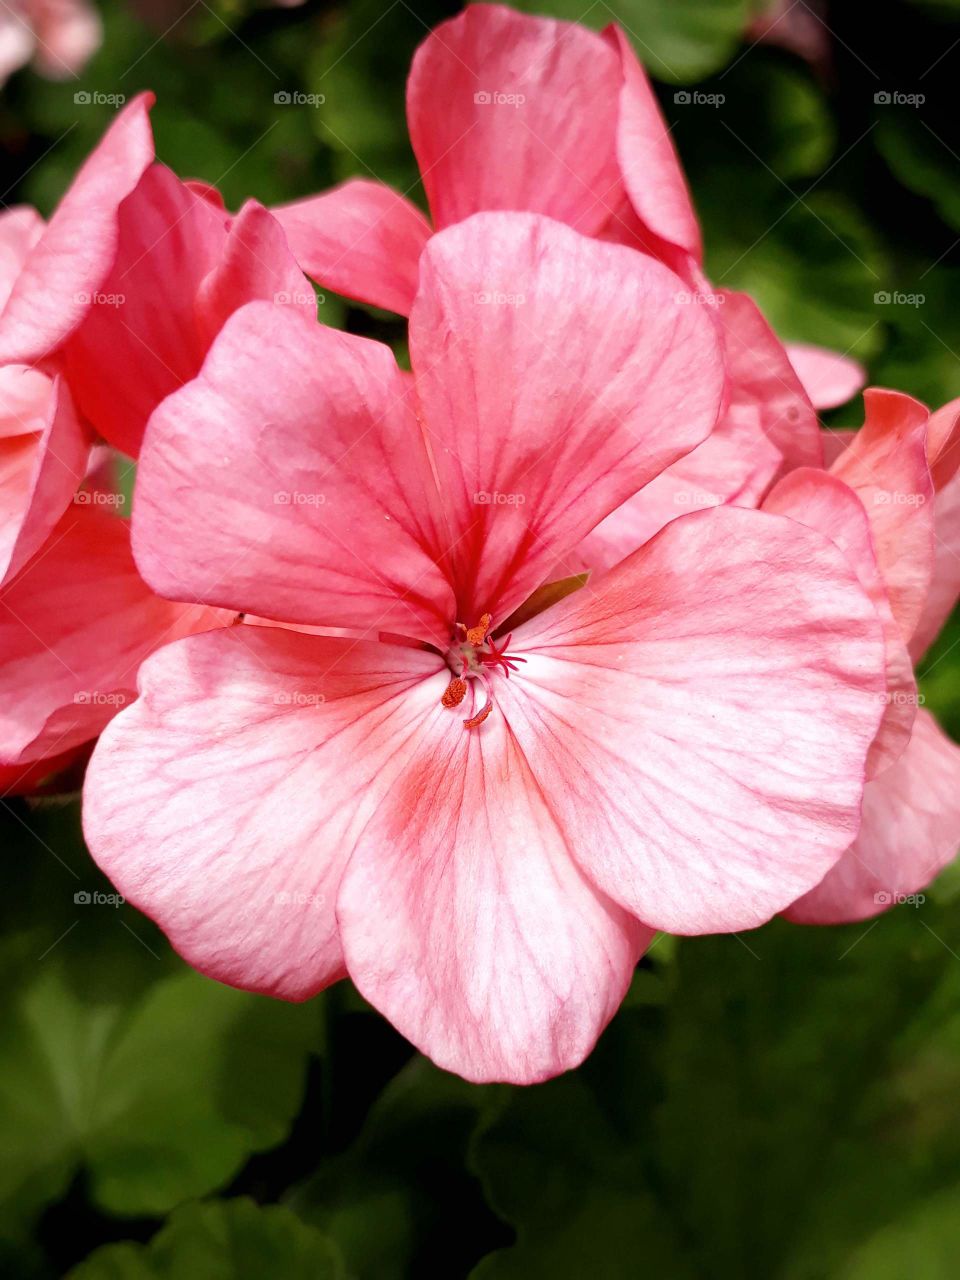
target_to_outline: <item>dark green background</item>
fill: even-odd
[[[4,858],[0,1051],[0,1275],[104,1280],[355,1277],[520,1280],[721,1277],[725,1280],[954,1280],[960,1272],[960,880],[948,870],[920,907],[904,906],[872,923],[840,929],[800,929],[778,922],[747,936],[655,943],[622,1010],[582,1070],[531,1090],[469,1086],[420,1059],[346,984],[301,1007],[233,992],[190,973],[149,923],[130,908],[74,904],[77,890],[108,889],[81,846],[76,802],[29,807],[18,800],[0,807]],[[960,139],[955,105],[960,39],[960,4],[836,4],[827,9],[832,66],[817,74],[792,54],[744,41],[744,0],[558,0],[523,6],[600,26],[619,17],[653,73],[696,194],[714,281],[753,292],[783,337],[825,343],[864,359],[872,379],[938,403],[959,394]],[[380,177],[421,198],[402,111],[408,58],[429,27],[458,6],[386,0],[285,10],[198,0],[164,36],[120,5],[104,9],[107,43],[78,82],[54,86],[22,71],[0,96],[5,202],[29,200],[48,213],[112,113],[73,102],[77,88],[127,96],[153,87],[158,155],[181,174],[216,182],[233,208],[251,194],[267,204],[311,193],[352,174]],[[960,722],[960,629],[954,625],[925,664],[924,695],[955,736]],[[401,322],[326,297],[320,318],[401,343]],[[695,84],[726,99],[717,108],[676,105],[676,87]],[[274,105],[280,90],[324,94],[320,108]],[[876,103],[882,91],[925,94],[920,108]],[[919,306],[877,305],[875,294],[923,294]],[[856,424],[859,401],[833,418]]]

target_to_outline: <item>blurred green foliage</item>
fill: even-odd
[[[656,942],[597,1052],[577,1073],[529,1090],[472,1087],[423,1061],[345,985],[299,1007],[234,992],[191,973],[152,925],[130,907],[75,901],[75,893],[111,893],[81,845],[75,802],[0,805],[6,868],[0,950],[6,977],[0,1008],[0,1275],[43,1280],[68,1273],[73,1280],[326,1280],[628,1278],[651,1272],[678,1280],[954,1280],[960,1233],[960,1134],[954,1112],[960,1077],[960,878],[949,870],[924,902],[847,929],[800,929],[778,922],[747,936]],[[524,0],[521,7],[602,25],[620,19],[655,77],[703,219],[711,279],[753,292],[782,336],[828,344],[866,360],[872,377],[938,404],[960,393],[960,311],[955,304],[960,226],[960,138],[953,104],[960,7],[945,0],[872,6],[869,17],[836,3],[826,11],[828,59],[817,67],[743,35],[752,6],[741,0],[614,0],[587,8],[570,0]],[[0,134],[8,174],[3,200],[29,200],[48,213],[111,116],[111,108],[75,103],[77,91],[127,96],[153,87],[158,155],[180,173],[218,184],[231,208],[252,196],[269,204],[309,194],[349,175],[377,176],[423,200],[403,118],[404,81],[411,54],[429,27],[458,8],[435,0],[363,0],[272,9],[240,0],[203,0],[146,20],[116,2],[103,9],[106,44],[77,82],[50,84],[22,71],[0,97]],[[945,726],[960,735],[960,625],[954,620],[925,664],[922,689]],[[402,344],[401,323],[328,296],[320,317]],[[674,94],[691,83],[723,99],[715,107],[684,104]],[[876,100],[895,91],[925,95],[920,107]],[[314,94],[317,105],[284,105],[277,93]],[[857,403],[831,416],[838,424],[858,421]]]

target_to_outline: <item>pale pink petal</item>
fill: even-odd
[[[732,406],[706,441],[666,470],[598,525],[582,542],[567,563],[576,567],[559,566],[568,573],[587,568],[596,571],[610,568],[641,545],[672,520],[693,511],[727,503],[751,507],[756,506],[782,465],[782,456],[761,429],[759,413],[753,405]]]
[[[931,413],[927,429],[927,452],[935,488],[940,489],[946,486],[960,468],[960,396]]]
[[[36,39],[31,26],[24,15],[8,3],[0,12],[0,86],[9,78],[9,76],[29,62],[35,51]]]
[[[919,662],[936,639],[960,597],[960,474],[955,473],[950,482],[936,494],[933,502],[934,524],[934,557],[932,575],[922,611],[909,645],[914,662]]]
[[[470,625],[488,610],[500,621],[530,594],[590,529],[664,469],[707,437],[716,420],[724,378],[715,328],[707,309],[678,302],[678,279],[658,262],[628,249],[583,237],[558,223],[526,214],[480,214],[433,237],[421,260],[421,285],[410,320],[410,347],[421,411],[454,535],[450,552],[463,621]]]
[[[432,231],[425,217],[407,199],[384,184],[356,178],[318,196],[306,198],[271,210],[284,229],[291,249],[302,269],[324,287],[365,303],[407,315],[417,289],[419,257]]]
[[[818,410],[829,410],[847,402],[863,388],[867,379],[866,370],[858,361],[812,344],[788,343],[786,349],[789,359],[814,407]]]
[[[311,323],[293,309],[254,302],[233,315],[213,345],[199,377],[166,400],[152,416],[145,439],[133,516],[135,549],[140,570],[157,591],[172,598],[196,599],[289,622],[395,631],[447,643],[454,618],[453,595],[437,560],[438,497],[406,384],[388,347]]]
[[[390,774],[390,792],[378,788],[379,802],[348,863],[336,905],[347,967],[358,990],[435,1063],[474,1081],[536,1082],[580,1064],[623,998],[638,956],[652,934],[591,885],[578,868],[552,811],[552,796],[542,791],[506,720],[496,711],[479,733],[464,731],[460,714],[439,705],[447,675],[442,675],[418,692],[420,722],[393,736],[401,767]]]
[[[101,300],[91,306],[66,348],[70,381],[83,412],[105,438],[132,458],[137,456],[148,416],[160,401],[198,372],[206,348],[200,342],[194,315],[195,296],[201,282],[217,261],[227,233],[227,218],[189,190],[168,168],[154,164],[119,209],[116,259],[96,295]]]
[[[334,910],[337,887],[344,863],[372,812],[391,797],[391,784],[424,717],[424,700],[417,688],[443,665],[437,654],[371,642],[342,641],[241,624],[164,648],[141,670],[141,698],[102,737],[86,774],[84,828],[93,856],[125,896],[159,923],[188,962],[218,980],[290,999],[303,999],[344,974]]]
[[[787,516],[815,529],[831,539],[843,552],[877,611],[882,625],[886,650],[886,684],[883,719],[868,758],[867,772],[870,778],[889,768],[902,753],[909,741],[917,707],[917,693],[912,664],[890,606],[873,547],[868,517],[858,496],[835,476],[812,468],[800,468],[781,480],[764,501],[763,510]]]
[[[247,202],[232,222],[215,264],[198,289],[194,308],[200,353],[204,355],[230,315],[248,302],[260,300],[292,308],[311,320],[315,320],[317,311],[316,295],[295,261],[279,223],[264,207],[252,200]]]
[[[37,39],[37,48],[34,61],[38,73],[52,80],[67,79],[82,71],[91,57],[100,48],[103,38],[102,23],[95,7],[86,0],[31,0],[30,12]]]
[[[639,219],[656,237],[680,249],[699,263],[703,258],[700,228],[676,149],[647,75],[623,30],[613,23],[604,33],[620,59],[623,77],[617,135],[617,151],[624,184]]]
[[[172,604],[153,595],[137,574],[129,548],[129,522],[89,506],[71,507],[39,553],[0,592],[0,761],[9,764],[45,758],[93,738],[122,705],[134,698],[137,669],[143,658],[157,646],[192,631],[219,624],[221,618],[207,609]]]
[[[823,465],[828,469],[832,469],[833,465],[849,447],[857,430],[844,428],[825,428],[821,430],[820,436],[823,453]]]
[[[960,850],[960,749],[942,733],[931,714],[920,708],[909,746],[892,769],[865,787],[861,830],[853,845],[817,887],[798,900],[783,914],[799,924],[837,924],[867,919],[922,891]]]
[[[621,75],[618,55],[602,37],[575,24],[521,14],[500,5],[476,5],[436,27],[415,53],[407,86],[407,112],[410,134],[436,228],[442,228],[481,210],[531,211],[548,215],[589,234],[599,229],[619,204],[623,189],[615,149]]]
[[[49,375],[41,371],[22,364],[0,365],[0,439],[42,432],[45,428],[50,404],[53,380]]]
[[[0,583],[10,580],[41,546],[69,505],[85,473],[92,442],[86,428],[80,423],[66,383],[60,377],[52,381],[36,371],[9,365],[0,372],[0,394],[13,383],[29,384],[29,392],[18,386],[6,406],[8,416],[15,407],[25,411],[16,419],[24,430],[21,435],[6,434],[12,422],[5,416],[0,437]],[[40,379],[47,383],[42,403],[34,399]]]
[[[0,316],[0,363],[35,362],[53,351],[68,336],[86,312],[112,266],[117,247],[119,204],[130,194],[153,159],[153,144],[148,113],[154,97],[142,93],[123,109],[81,169],[43,233],[30,252]]]
[[[23,205],[10,207],[0,212],[0,309],[4,306],[30,250],[43,233],[45,224],[39,214],[30,206]]]
[[[877,615],[839,550],[816,532],[783,517],[722,506],[675,521],[620,566],[518,629],[510,649],[527,663],[497,690],[497,702],[578,862],[602,890],[650,925],[677,933],[730,931],[758,926],[821,880],[857,834],[867,752],[879,726],[885,654]]]
[[[815,411],[782,345],[751,298],[744,294],[725,292],[716,296],[722,300],[714,309],[724,333],[726,362],[732,403],[752,403],[760,410],[762,428],[782,454],[786,467],[823,465],[820,434]]]
[[[865,422],[830,471],[857,493],[867,511],[876,555],[893,613],[905,640],[909,640],[917,626],[931,580],[934,555],[934,491],[927,461],[925,438],[928,412],[920,403],[898,392],[870,387],[864,392]]]

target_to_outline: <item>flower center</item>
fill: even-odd
[[[476,686],[474,686],[474,713],[463,722],[467,729],[478,728],[486,719],[494,708],[489,676],[498,671],[507,679],[511,671],[526,660],[506,653],[512,636],[508,635],[497,645],[490,635],[492,618],[486,612],[476,625],[469,628],[458,622],[445,660],[453,676],[441,700],[443,706],[453,710],[464,701],[470,681],[477,681],[483,686],[485,701],[480,710],[476,710]]]

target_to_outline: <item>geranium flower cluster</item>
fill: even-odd
[[[956,405],[933,412],[896,390],[869,389],[862,431],[825,433],[815,411],[847,400],[863,381],[856,363],[816,348],[784,348],[751,299],[713,286],[704,275],[697,215],[650,85],[624,36],[476,5],[427,36],[410,69],[407,116],[431,218],[389,187],[362,180],[270,212],[251,200],[233,215],[209,186],[183,181],[154,159],[146,96],[121,112],[46,225],[27,207],[1,217],[0,761],[9,791],[71,786],[85,760],[84,825],[91,853],[124,896],[156,920],[189,963],[215,979],[284,999],[303,1000],[345,976],[420,1050],[471,1080],[537,1081],[579,1064],[615,1011],[655,930],[689,934],[753,929],[780,912],[805,925],[861,920],[922,889],[954,854],[960,837],[960,753],[919,705],[914,669],[960,594],[960,490]],[[383,345],[323,326],[309,280],[407,317],[411,373]]]

